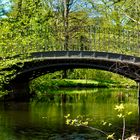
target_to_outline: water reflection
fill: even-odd
[[[55,90],[48,92],[45,94],[38,97],[37,96],[37,101],[40,102],[50,102],[65,103],[73,103],[82,102],[80,103],[89,102],[102,102],[107,103],[105,102],[119,103],[123,102],[123,103],[127,102],[136,103],[137,101],[137,97],[136,90],[128,89],[130,90],[119,89],[121,90],[115,89],[104,89],[82,90],[71,90],[65,89],[67,90],[63,90],[55,91]]]
[[[118,118],[114,109],[115,104],[119,102],[124,102],[125,106],[126,106],[126,110],[131,110],[133,113],[133,115],[128,117],[126,125],[127,131],[127,135],[129,135],[133,132],[136,132],[137,127],[136,127],[138,115],[137,114],[137,100],[136,91],[132,90],[114,90],[110,89],[110,90],[106,89],[102,90],[94,89],[96,90],[67,90],[60,91],[50,91],[52,92],[41,96],[33,101],[29,103],[6,103],[0,105],[0,139],[5,140],[36,140],[46,139],[49,140],[97,140],[106,139],[101,133],[95,132],[89,129],[85,128],[69,126],[66,126],[64,116],[70,113],[73,118],[80,114],[86,117],[90,117],[93,121],[89,124],[95,127],[100,128],[108,132],[114,132],[117,127],[118,131],[116,134],[119,139],[122,129],[122,122]],[[102,120],[110,122],[114,125],[110,127],[101,125]]]

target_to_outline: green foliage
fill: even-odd
[[[71,119],[70,116],[70,114],[66,114],[68,115],[64,116],[66,119],[66,124],[72,126],[77,126],[75,127],[79,126],[77,127],[81,126],[89,128],[92,130],[97,131],[105,135],[107,139],[111,140],[115,140],[115,132],[111,134],[107,134],[107,133],[99,129],[89,126],[89,122],[93,119],[88,118],[84,118],[84,117],[80,115],[75,118],[76,119]],[[120,118],[122,118],[123,125],[123,129],[122,136],[121,140],[124,140],[125,128],[125,120],[127,116],[132,114],[132,112],[129,112],[125,113],[125,108],[123,104],[122,103],[118,105],[116,105],[114,109],[118,112],[117,116]],[[108,122],[102,121],[102,125],[106,125],[107,123]],[[112,124],[110,123],[108,123],[109,128]]]
[[[139,8],[139,1],[133,0],[133,6],[129,0],[124,3],[124,1],[115,1],[101,0],[101,2],[94,1],[88,0],[82,0],[80,4],[77,0],[75,2],[72,0],[68,3],[57,1],[47,0],[49,1],[35,0],[12,0],[12,10],[7,14],[7,18],[1,18],[0,21],[0,70],[11,66],[16,65],[21,68],[25,61],[21,58],[33,52],[57,50],[65,50],[63,49],[72,50],[84,50],[109,51],[119,53],[139,55],[139,50],[133,46],[135,46],[139,44],[137,35],[135,35],[135,32],[131,32],[130,30],[139,28]],[[86,70],[73,70],[75,71],[68,70],[68,78],[75,79],[88,79],[100,81],[102,84],[101,77],[105,82],[105,79],[108,79],[107,83],[111,81],[114,83],[114,79],[119,82],[121,77],[100,71]],[[8,75],[12,75],[11,78],[15,77],[15,70],[10,71],[0,71],[0,75],[1,83],[8,81]],[[11,57],[16,55],[22,54],[22,57],[20,58],[11,59]],[[124,29],[128,29],[129,36],[125,35]],[[83,28],[90,25],[98,28]],[[53,86],[57,87],[57,83]],[[113,29],[109,32],[108,29]],[[21,65],[18,63],[20,61]],[[45,80],[42,78],[43,82]],[[8,60],[7,57],[10,57]],[[43,90],[43,87],[40,88]]]
[[[68,71],[68,79],[62,79],[63,75],[63,71],[59,71],[51,74],[44,75],[36,79],[31,82],[30,87],[32,91],[36,91],[36,93],[40,93],[44,94],[47,91],[51,89],[57,89],[63,87],[70,87],[87,88],[104,87],[108,88],[115,87],[127,88],[132,87],[136,87],[136,83],[133,81],[125,78],[116,74],[114,74],[107,72],[97,70],[87,69],[74,69],[76,70]]]

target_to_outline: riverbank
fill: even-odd
[[[107,81],[103,80],[104,81],[91,80],[75,79],[50,79],[48,80],[42,80],[38,81],[38,80],[31,83],[30,86],[31,91],[39,92],[43,93],[47,91],[48,90],[52,89],[55,90],[53,89],[66,88],[136,88],[137,86],[137,84],[133,81],[128,81],[130,82],[124,81],[125,80],[119,82],[117,81],[105,80]]]
[[[129,87],[132,88],[137,86],[135,82],[128,83],[124,83],[124,81],[120,82],[111,81],[107,80],[109,81],[105,80],[101,81],[100,79],[100,81],[94,80],[89,80],[77,79],[79,80],[75,79],[63,79],[59,80],[57,79],[53,79],[55,80],[51,80],[53,86],[54,85],[55,85],[59,87],[78,87],[83,88],[81,87],[86,88],[84,87],[91,88],[95,88],[93,87],[101,88],[99,87],[104,88],[110,88],[114,87],[121,88]]]
[[[45,79],[39,78],[35,80],[33,80],[30,84],[30,92],[34,94],[39,94],[37,93],[43,94],[48,92],[49,91],[53,91],[61,89],[65,89],[69,88],[74,89],[81,89],[90,88],[88,89],[97,88],[137,88],[137,85],[135,81],[129,80],[127,82],[127,78],[125,81],[124,79],[119,81],[109,80],[94,80],[76,79]],[[1,89],[0,93],[0,97],[1,97],[6,94],[7,94],[7,91],[2,91]]]

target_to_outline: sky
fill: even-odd
[[[10,11],[11,7],[11,3],[10,0],[0,0],[0,17],[4,18],[5,16],[6,18],[6,14]]]
[[[0,0],[0,17],[4,18],[7,17],[6,15],[11,9],[12,4],[11,0]],[[92,9],[92,5],[88,3],[83,0],[74,0],[74,3],[71,10],[74,11],[78,8],[78,9],[83,10],[88,9]],[[93,11],[90,12],[93,14],[93,12],[97,17],[97,13],[95,14],[96,10],[95,12],[93,8]],[[56,5],[56,2],[58,2],[58,0],[54,0],[53,4]],[[94,0],[94,3],[97,3],[101,0]]]

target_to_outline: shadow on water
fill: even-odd
[[[137,127],[137,135],[139,135],[140,137],[140,101],[138,101],[138,114]]]
[[[136,83],[138,84],[137,97],[138,98],[137,101],[138,111],[138,115],[137,128],[137,135],[139,135],[140,137],[140,83]]]
[[[137,98],[136,91],[132,90],[121,90],[105,89],[83,90],[71,90],[65,89],[67,90],[55,91],[50,91],[50,93],[47,93],[38,97],[29,103],[17,103],[11,102],[3,104],[1,102],[0,109],[0,139],[5,140],[19,140],[19,139],[24,140],[39,140],[43,139],[52,140],[102,140],[107,139],[101,133],[82,127],[66,126],[64,115],[71,114],[72,119],[77,117],[75,116],[82,115],[85,117],[92,118],[92,121],[89,122],[89,125],[103,130],[110,134],[114,132],[116,133],[116,137],[117,139],[120,138],[122,131],[122,121],[117,117],[117,113],[114,109],[114,106],[119,103],[123,102],[126,107],[126,111],[131,111],[134,113],[126,119],[126,137],[139,130],[139,124],[137,110]],[[112,123],[112,126],[102,125],[102,120]]]

